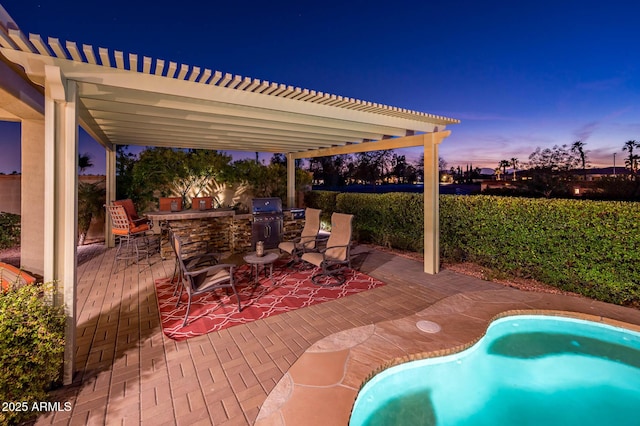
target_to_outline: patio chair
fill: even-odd
[[[116,262],[124,260],[126,269],[130,260],[138,264],[142,254],[146,259],[150,267],[149,257],[151,250],[151,243],[155,238],[151,232],[151,226],[147,223],[135,223],[131,221],[123,205],[113,204],[106,207],[111,220],[111,230],[118,241],[118,246],[115,257]]]
[[[180,239],[181,243],[181,251],[182,260],[188,269],[192,270],[195,268],[200,268],[206,266],[212,266],[218,264],[221,256],[220,254],[207,251],[206,253],[193,255],[194,256],[186,256],[182,251],[183,248],[191,243],[185,242]],[[178,256],[175,245],[175,240],[173,237],[174,231],[168,228],[167,232],[169,241],[175,255],[174,271],[172,277],[176,280],[175,284],[174,295],[176,295],[179,288],[181,288],[183,277]]]
[[[232,290],[236,297],[239,311],[242,310],[240,298],[235,285],[234,272],[236,265],[232,264],[218,264],[211,266],[189,268],[182,257],[182,243],[179,237],[174,233],[172,233],[173,245],[180,268],[180,273],[182,285],[176,306],[179,306],[183,291],[187,292],[188,298],[188,303],[183,323],[183,327],[187,325],[191,305],[193,296],[218,289]],[[197,258],[192,258],[191,262],[197,261]]]
[[[117,200],[112,203],[124,207],[126,213],[130,221],[136,226],[146,224],[151,228],[153,227],[153,221],[146,218],[140,218],[133,203],[132,199],[125,199],[121,200]]]
[[[300,256],[304,253],[310,251],[315,251],[317,247],[317,243],[318,233],[320,229],[320,218],[321,210],[310,208],[306,208],[305,213],[305,223],[301,233],[300,237],[294,239],[289,241],[284,241],[279,244],[278,247],[281,253],[285,252],[292,256],[288,264],[290,266],[300,262]]]
[[[317,252],[310,252],[302,254],[301,259],[318,267],[321,268],[321,272],[315,274],[311,277],[313,284],[324,286],[334,286],[341,285],[345,282],[344,271],[351,268],[350,255],[350,247],[352,232],[352,225],[353,215],[338,213],[333,213],[331,218],[332,226],[331,232],[325,248]]]

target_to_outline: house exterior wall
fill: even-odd
[[[21,185],[21,175],[0,175],[0,212],[3,212],[16,214],[20,214],[21,210],[21,197],[20,193]]]
[[[21,195],[20,191],[22,179],[22,175],[0,175],[0,212],[4,212],[16,214],[21,214]],[[83,175],[79,177],[79,181],[88,183],[105,182],[105,177],[101,175]]]
[[[42,275],[44,271],[44,250],[43,241],[45,213],[44,202],[44,120],[22,120],[22,165],[21,192],[17,193],[21,217],[21,267],[37,274]]]

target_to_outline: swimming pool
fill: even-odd
[[[452,355],[409,362],[388,369],[375,376],[361,390],[353,407],[350,426],[407,425],[501,426],[506,425],[617,425],[639,425],[638,408],[640,404],[640,333],[599,323],[554,316],[527,315],[506,317],[493,322],[482,339],[467,350]]]

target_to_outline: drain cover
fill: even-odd
[[[441,329],[440,325],[434,322],[425,320],[421,320],[416,323],[417,328],[423,332],[428,333],[436,333],[440,331],[441,331]]]

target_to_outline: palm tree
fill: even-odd
[[[519,163],[518,159],[514,157],[515,158],[511,158],[510,163],[510,164],[513,168],[513,181],[517,180],[516,179],[516,171],[518,167]]]
[[[78,161],[78,166],[80,170],[80,173],[84,173],[85,169],[92,167],[94,165],[91,160],[91,154],[89,153],[85,153],[83,154],[79,154]]]
[[[500,168],[502,168],[503,172],[506,178],[506,169],[512,164],[507,160],[501,160],[498,166]]]
[[[582,168],[583,174],[583,180],[586,180],[586,166],[587,158],[586,156],[587,154],[584,148],[586,144],[581,141],[577,141],[573,143],[571,147],[571,151],[578,154]]]
[[[622,151],[628,151],[628,156],[625,160],[625,164],[634,174],[637,173],[638,167],[638,161],[640,158],[639,154],[634,154],[634,148],[640,148],[640,143],[634,140],[628,140],[625,144]]]

